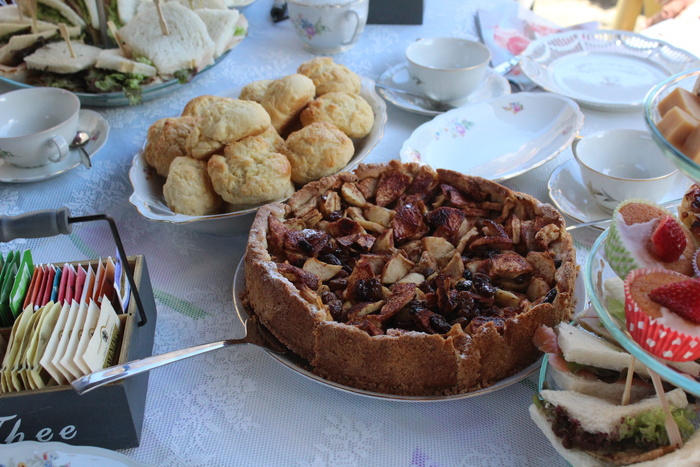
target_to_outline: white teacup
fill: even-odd
[[[658,202],[669,192],[678,181],[676,176],[678,169],[666,158],[649,133],[644,131],[627,129],[612,129],[595,133],[575,140],[572,146],[574,156],[579,164],[582,179],[588,191],[601,208],[609,212],[613,211],[621,201],[632,198],[641,198]]]
[[[421,91],[427,96],[438,101],[456,105],[463,103],[474,90],[482,83],[491,58],[491,52],[487,47],[479,42],[460,38],[441,37],[419,39],[408,46],[405,53],[408,64],[409,73]]]
[[[69,144],[76,135],[79,121],[80,101],[74,93],[58,88],[41,87],[13,91],[0,95],[0,158],[18,167],[27,168],[37,167],[61,161],[69,154]]]
[[[287,4],[289,17],[292,21],[299,36],[302,40],[304,49],[315,54],[330,54],[342,52],[354,46],[363,31],[367,21],[369,0],[288,0]]]

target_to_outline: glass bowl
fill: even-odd
[[[676,74],[662,81],[649,91],[645,98],[644,111],[645,121],[655,142],[659,145],[665,155],[683,172],[696,182],[700,182],[700,165],[681,152],[666,139],[660,132],[657,127],[657,123],[660,121],[661,117],[657,109],[659,102],[665,98],[670,92],[679,87],[692,91],[693,87],[700,77],[700,68],[691,70]]]
[[[616,276],[606,260],[604,250],[604,243],[608,234],[607,229],[595,241],[589,253],[584,272],[584,282],[587,295],[592,305],[606,328],[614,337],[623,348],[651,370],[670,383],[700,397],[700,383],[690,376],[671,367],[645,350],[633,340],[626,328],[624,321],[609,313],[603,289],[603,284],[606,279]]]

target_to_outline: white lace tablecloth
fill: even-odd
[[[495,466],[565,465],[528,416],[527,408],[536,389],[537,374],[499,391],[465,399],[433,403],[414,403],[380,400],[349,394],[320,384],[283,367],[262,350],[252,346],[239,346],[189,359],[151,372],[141,446],[121,451],[134,460],[160,466]],[[251,81],[290,74],[313,56],[303,50],[290,21],[273,24],[269,15],[272,0],[260,0],[242,9],[250,23],[249,35],[221,64],[169,95],[140,106],[98,110],[109,122],[111,130],[107,144],[93,159],[93,169],[79,167],[55,179],[29,184],[0,184],[0,214],[9,215],[67,206],[75,216],[106,212],[116,220],[127,253],[146,256],[158,310],[154,354],[243,334],[243,329],[233,316],[232,289],[233,274],[245,248],[246,236],[221,236],[192,232],[176,226],[147,221],[127,202],[132,190],[128,175],[132,158],[144,141],[149,125],[160,118],[178,115],[189,99],[202,94],[216,94]],[[426,0],[423,26],[368,25],[355,48],[334,58],[360,74],[376,80],[385,69],[403,61],[404,48],[416,38],[434,36],[476,37],[473,15],[479,6],[494,8],[497,1]],[[32,246],[36,262],[79,260],[115,253],[107,226],[94,223],[76,226],[72,235],[37,241],[16,240],[0,246],[2,252]],[[387,104],[388,121],[383,138],[365,162],[383,162],[397,157],[402,144],[416,127],[430,119]],[[572,156],[569,148],[552,161],[505,184],[548,201],[546,183],[552,170]],[[583,134],[610,127],[644,128],[641,112],[610,114],[583,109],[586,116]]]

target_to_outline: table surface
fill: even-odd
[[[141,446],[121,452],[139,462],[162,466],[247,465],[346,466],[565,465],[529,417],[527,409],[537,388],[536,374],[506,388],[483,395],[451,401],[423,403],[380,400],[346,393],[309,379],[279,364],[260,348],[244,345],[200,356],[151,371]],[[146,256],[158,311],[154,354],[244,334],[232,311],[232,279],[248,239],[243,235],[225,236],[194,232],[181,227],[144,220],[127,200],[133,189],[127,175],[133,158],[145,140],[149,125],[162,117],[177,116],[188,101],[197,95],[221,93],[256,80],[293,74],[299,64],[314,57],[303,50],[290,21],[273,24],[269,17],[270,0],[259,0],[241,9],[250,22],[249,36],[217,66],[163,98],[138,106],[96,110],[108,120],[111,128],[107,144],[94,157],[91,171],[82,166],[53,179],[29,184],[0,184],[0,214],[9,215],[67,206],[75,216],[106,212],[116,220],[127,254]],[[434,36],[477,37],[473,18],[478,7],[496,8],[508,0],[490,1],[426,0],[423,25],[368,25],[355,48],[333,58],[363,76],[376,80],[385,69],[403,61],[404,48],[416,38]],[[75,226],[74,234],[37,241],[17,240],[0,246],[0,250],[32,248],[36,262],[79,260],[113,254],[114,248],[107,226],[87,224]],[[383,137],[365,162],[383,162],[397,157],[402,144],[429,117],[406,112],[387,103],[388,121]],[[503,184],[548,202],[547,181],[553,169],[573,157],[568,148],[553,160]],[[585,118],[582,135],[613,127],[645,129],[641,112],[609,113],[582,108]]]

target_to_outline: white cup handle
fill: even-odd
[[[62,160],[67,156],[69,152],[69,148],[68,144],[62,136],[58,135],[51,138],[50,142],[54,144],[58,150],[58,154],[49,157],[50,162],[58,162]]]
[[[349,41],[342,42],[342,45],[346,45],[354,43],[359,33],[361,23],[360,18],[357,12],[353,10],[348,10],[345,14],[346,19],[349,20],[351,16],[355,16],[356,24],[355,29],[353,34]]]

